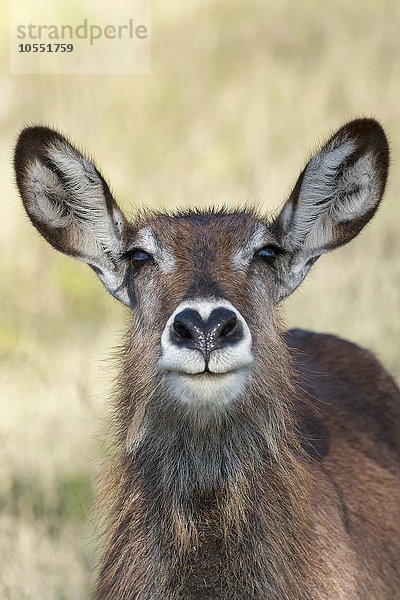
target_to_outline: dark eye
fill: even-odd
[[[129,251],[123,256],[128,259],[135,268],[138,269],[151,260],[152,256],[143,250],[139,249],[133,249]]]
[[[257,251],[256,255],[260,258],[266,263],[270,265],[272,265],[276,259],[282,252],[282,251],[279,247],[271,245],[264,247]]]

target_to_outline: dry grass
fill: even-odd
[[[387,367],[400,379],[399,345],[400,253],[399,221],[400,63],[400,4],[392,0],[322,3],[311,0],[300,2],[195,1],[182,7],[178,0],[153,3],[153,66],[151,76],[67,77],[1,76],[0,97],[2,216],[0,223],[0,350],[1,364],[0,439],[2,454],[0,468],[0,597],[7,599],[73,599],[87,597],[96,558],[93,528],[87,514],[93,496],[94,478],[106,453],[99,436],[105,416],[113,368],[104,369],[104,360],[118,337],[123,309],[108,297],[89,269],[55,253],[40,240],[25,218],[13,184],[11,158],[15,136],[24,124],[32,122],[54,124],[90,149],[107,175],[124,208],[142,204],[166,207],[256,201],[270,211],[282,202],[317,137],[356,115],[374,115],[383,121],[391,137],[393,157],[389,188],[381,211],[357,242],[319,261],[302,290],[288,301],[287,323],[334,332],[374,349]],[[6,46],[0,52],[6,73]],[[8,39],[4,22],[1,40]]]

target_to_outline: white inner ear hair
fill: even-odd
[[[65,204],[67,201],[67,193],[63,188],[57,175],[48,168],[36,158],[28,167],[25,182],[26,195],[29,202],[29,212],[40,222],[58,228],[64,228],[72,225],[73,220],[71,212],[65,212]]]
[[[119,215],[114,215],[115,224],[107,211],[102,184],[92,163],[68,145],[61,142],[55,142],[47,148],[47,155],[63,175],[63,181],[58,177],[57,172],[53,171],[37,159],[28,166],[25,187],[30,204],[29,208],[36,218],[47,225],[59,228],[70,228],[70,236],[83,251],[87,251],[92,257],[107,252],[116,255],[120,249],[114,226],[121,232],[121,225]]]
[[[340,174],[340,169],[344,161],[357,149],[354,141],[344,139],[339,145],[323,150],[311,159],[304,174],[296,209],[288,202],[282,213],[282,220],[286,234],[283,242],[295,248],[301,246],[304,250],[323,247],[333,236],[333,229],[336,224],[358,218],[371,209],[379,199],[378,183],[374,177],[374,157],[371,152],[364,154],[355,162],[347,167]]]

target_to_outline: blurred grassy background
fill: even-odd
[[[117,198],[128,212],[143,203],[153,207],[200,206],[223,202],[232,205],[251,199],[271,211],[284,200],[315,142],[353,116],[373,115],[382,121],[391,138],[392,166],[386,198],[376,218],[355,243],[319,261],[300,291],[287,302],[286,323],[336,333],[373,349],[395,376],[400,379],[399,343],[400,325],[399,149],[400,145],[400,4],[392,0],[319,2],[208,0],[182,4],[177,0],[153,2],[152,74],[144,76],[7,76],[7,22],[2,23],[0,106],[2,213],[0,221],[0,390],[0,597],[10,599],[72,599],[88,597],[97,556],[93,523],[87,515],[95,490],[95,478],[105,457],[104,436],[113,367],[106,359],[121,334],[125,310],[107,295],[89,269],[52,251],[28,224],[14,187],[11,160],[15,138],[21,127],[30,122],[53,124],[90,150],[112,184]]]

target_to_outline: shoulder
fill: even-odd
[[[400,451],[400,392],[394,380],[378,360],[373,353],[350,342],[333,335],[316,333],[297,329],[285,332],[284,339],[292,358],[298,384],[308,397],[315,410],[329,420],[340,423],[343,429],[350,424],[362,429],[368,430]]]
[[[317,333],[300,329],[292,329],[284,333],[284,341],[291,352],[296,362],[301,362],[309,360],[314,360],[321,364],[321,367],[329,368],[335,373],[348,373],[358,379],[364,375],[370,378],[371,371],[381,373],[385,376],[390,377],[372,352],[351,342],[336,336],[324,333]]]
[[[284,338],[285,342],[289,348],[295,348],[312,350],[316,348],[324,351],[324,354],[333,350],[341,352],[352,352],[366,354],[372,357],[373,355],[368,350],[364,349],[349,341],[334,335],[326,333],[319,333],[296,328],[284,332]]]

